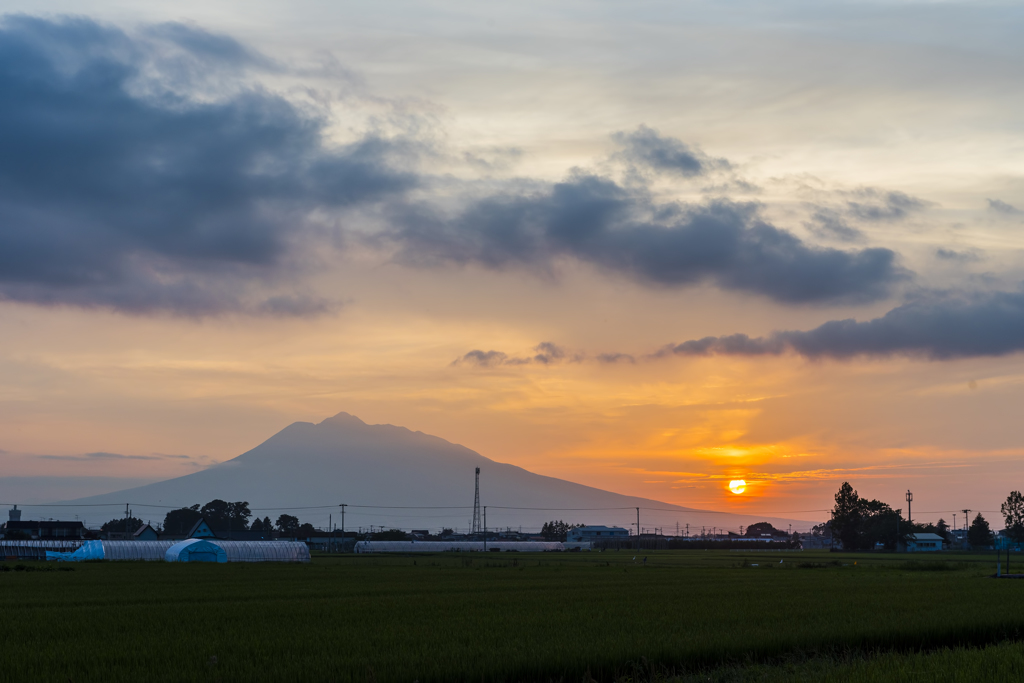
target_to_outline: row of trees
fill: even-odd
[[[204,518],[214,532],[241,531],[258,531],[263,532],[278,531],[285,535],[306,536],[312,535],[315,530],[311,524],[302,522],[295,516],[284,514],[280,515],[275,523],[268,517],[261,518],[257,517],[250,523],[250,519],[253,515],[246,501],[229,502],[219,499],[215,499],[202,506],[198,505],[168,511],[159,530],[163,533],[174,535],[184,535],[190,532],[200,518]],[[133,516],[126,518],[113,519],[101,526],[102,531],[123,532],[127,528],[129,533],[135,533],[145,522]]]
[[[844,482],[835,496],[835,503],[829,523],[815,527],[811,533],[839,538],[845,550],[871,550],[879,544],[889,550],[894,550],[916,533],[934,533],[950,540],[951,536],[948,524],[941,517],[936,524],[915,524],[901,517],[901,512],[880,501],[861,498],[848,482]],[[1006,533],[1016,542],[1024,542],[1024,496],[1018,491],[1012,491],[1001,507],[1006,527]],[[993,533],[988,522],[979,512],[968,529],[967,540],[974,547],[985,547],[993,544]]]
[[[564,542],[567,538],[568,532],[575,528],[585,526],[582,524],[570,524],[560,520],[553,520],[542,524],[541,533],[546,541],[555,541]]]

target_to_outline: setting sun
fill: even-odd
[[[737,494],[741,494],[745,491],[746,485],[746,481],[741,479],[739,480],[733,480],[729,482],[729,488],[732,493]]]

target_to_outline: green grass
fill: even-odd
[[[239,681],[644,680],[934,680],[900,678],[902,669],[946,660],[967,671],[1020,671],[1022,652],[1016,643],[1024,634],[1024,581],[995,581],[993,556],[946,555],[940,560],[912,560],[896,555],[696,551],[643,552],[636,560],[626,552],[529,555],[319,556],[309,565],[242,564],[82,563],[65,572],[41,564],[36,571],[0,571],[0,636],[4,645],[0,680],[121,681]]]

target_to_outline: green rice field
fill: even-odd
[[[632,552],[521,554],[355,555],[316,556],[309,565],[124,563],[98,562],[71,564],[0,562],[1,681],[726,681],[941,681],[1014,680],[1024,678],[1024,580],[993,580],[995,556],[943,554],[940,558],[889,554],[860,555],[820,552],[649,551],[635,558]]]

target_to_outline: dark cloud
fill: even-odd
[[[246,70],[272,68],[272,63],[230,39],[177,23],[151,27],[134,36],[81,18],[52,21],[14,16],[0,26],[0,194],[0,299],[55,305],[100,306],[130,312],[170,311],[192,316],[236,310],[277,315],[307,315],[329,310],[329,303],[272,290],[290,277],[298,244],[309,234],[312,214],[380,200],[413,186],[414,176],[392,170],[387,161],[396,154],[396,142],[372,137],[339,149],[327,149],[322,138],[325,121],[264,90],[237,85]],[[205,92],[214,83],[218,99]],[[233,85],[225,90],[218,83],[230,80]]]
[[[542,342],[533,349],[535,355],[528,357],[510,357],[506,353],[494,350],[486,351],[472,350],[454,361],[451,365],[470,364],[482,367],[492,367],[502,365],[516,366],[534,364],[550,365],[565,362],[581,362],[584,358],[582,354],[569,352],[562,347],[550,342]]]
[[[613,134],[613,139],[624,149],[616,156],[635,165],[643,166],[655,171],[672,173],[688,177],[703,175],[713,169],[725,169],[730,167],[725,159],[714,159],[677,139],[660,135],[658,131],[642,125],[632,132],[621,132]]]
[[[507,354],[494,350],[487,351],[477,350],[472,350],[451,364],[456,365],[462,363],[472,364],[483,367],[489,367],[503,364],[508,358]]]
[[[45,20],[14,16],[0,24],[0,230],[0,299],[38,304],[109,308],[130,313],[170,312],[189,316],[235,311],[276,316],[317,315],[335,310],[338,304],[307,292],[303,284],[320,245],[337,243],[344,213],[357,207],[388,223],[376,241],[397,244],[397,261],[426,267],[465,264],[553,273],[562,259],[575,259],[650,286],[675,287],[707,283],[794,304],[864,302],[883,299],[908,275],[888,248],[845,250],[815,247],[763,219],[757,204],[718,200],[695,204],[659,203],[640,182],[626,184],[579,172],[556,184],[525,180],[492,183],[489,195],[469,183],[433,178],[409,170],[429,143],[371,135],[342,147],[325,142],[326,117],[250,83],[261,74],[284,68],[233,40],[180,23],[146,27],[133,34],[83,19]],[[617,134],[620,158],[634,167],[687,176],[704,176],[729,164],[643,125],[635,131]],[[862,189],[847,209],[870,220],[891,220],[925,204],[904,194]],[[444,184],[446,199],[412,202],[410,190]],[[547,348],[528,358],[505,358],[502,364],[565,361]]]
[[[452,263],[476,264],[495,269],[523,267],[550,272],[559,258],[573,258],[652,286],[681,286],[710,281],[723,288],[757,293],[785,303],[865,302],[886,298],[894,285],[909,276],[896,262],[896,253],[882,247],[850,251],[810,246],[789,232],[773,226],[760,217],[758,205],[719,200],[696,205],[658,204],[642,191],[623,187],[610,179],[577,173],[563,182],[537,191],[491,196],[474,201],[462,212],[450,217],[429,206],[406,206],[392,217],[396,227],[389,237],[399,245],[399,262],[432,268]]]
[[[988,209],[1006,215],[1017,215],[1024,214],[1024,212],[1016,207],[998,199],[987,199]]]
[[[693,340],[663,349],[656,355],[735,355],[742,356],[775,355],[791,352],[810,358],[829,358],[844,359],[860,356],[876,356],[907,355],[939,360],[959,358],[1004,355],[1024,350],[1024,292],[990,292],[959,297],[946,295],[923,298],[895,308],[880,318],[859,322],[851,319],[831,321],[809,331],[782,331],[764,337],[752,338],[742,334]]]
[[[865,188],[854,192],[858,200],[847,202],[847,211],[858,219],[875,222],[901,220],[911,213],[924,209],[930,203],[901,192],[895,191],[884,192],[873,188]]]
[[[980,260],[981,257],[974,251],[958,251],[950,249],[938,248],[935,253],[938,258],[948,261],[961,262],[972,262]]]
[[[810,222],[805,223],[805,226],[815,234],[822,237],[841,240],[847,242],[861,242],[865,239],[863,232],[847,224],[839,212],[825,207],[817,207],[812,214]]]
[[[153,455],[149,456],[145,455],[125,455],[106,452],[94,452],[81,455],[37,455],[35,458],[51,460],[80,461],[111,460],[160,460],[166,456]]]
[[[613,364],[621,362],[627,362],[625,363],[635,364],[635,359],[633,355],[617,352],[605,353],[599,354],[596,358],[600,363],[609,364]]]

